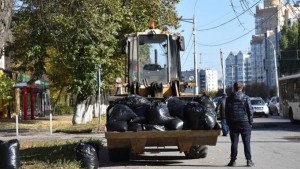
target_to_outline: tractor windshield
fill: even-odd
[[[140,35],[138,41],[139,41],[138,52],[138,57],[139,63],[138,61],[139,73],[139,81],[143,84],[146,80],[149,84],[155,81],[158,82],[167,83],[167,68],[168,45],[167,36],[165,35]]]

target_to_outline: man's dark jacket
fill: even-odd
[[[219,110],[220,118],[221,119],[225,119],[225,109],[226,97],[224,96],[218,101],[217,105],[216,110],[217,113]]]
[[[225,114],[226,120],[228,125],[237,124],[248,124],[252,125],[253,121],[253,111],[250,100],[248,96],[241,92],[234,92],[226,99],[225,110]]]

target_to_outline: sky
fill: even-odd
[[[237,52],[240,51],[251,52],[250,44],[251,36],[255,34],[254,28],[255,24],[253,13],[255,13],[256,7],[256,3],[263,4],[263,0],[248,0],[248,7],[254,6],[249,11],[241,15],[238,20],[236,19],[224,25],[214,29],[196,32],[196,38],[197,46],[196,44],[198,63],[198,69],[214,69],[218,70],[218,79],[221,79],[221,70],[220,51],[221,49],[225,60],[231,51]],[[176,6],[178,15],[185,19],[192,19],[194,14],[194,10],[195,8],[196,24],[196,30],[198,30],[215,27],[228,21],[236,17],[236,15],[231,5],[230,0],[183,0]],[[193,28],[193,23],[180,22],[181,27],[176,30],[176,31],[181,33],[185,38],[186,51],[181,53],[181,58],[182,70],[189,70],[194,69],[194,50],[193,35],[189,41]],[[235,10],[238,16],[244,11],[245,7],[240,4],[240,1],[232,0],[234,4]],[[230,43],[225,43],[244,35],[245,33],[246,35]],[[215,46],[204,46],[206,45],[217,45]],[[227,44],[219,45],[223,43]]]

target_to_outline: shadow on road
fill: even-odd
[[[100,158],[99,160],[100,166],[101,167],[108,167],[129,166],[162,166],[191,167],[195,167],[216,168],[222,168],[226,167],[223,165],[217,166],[219,165],[201,165],[201,159],[197,159],[199,160],[199,164],[194,165],[196,164],[185,163],[185,161],[189,161],[191,159],[186,159],[183,153],[182,154],[174,155],[165,155],[160,153],[154,149],[147,149],[147,152],[150,151],[150,153],[144,154],[138,154],[136,155],[132,154],[130,158],[130,161],[124,162],[111,162],[108,157],[107,147],[103,147],[99,154]],[[176,151],[176,149],[164,149],[163,151],[165,152]]]

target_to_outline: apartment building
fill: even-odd
[[[251,53],[239,51],[241,52],[230,52],[230,53],[226,59],[225,62],[225,83],[226,87],[230,87],[232,86],[234,82],[238,81],[242,83],[243,83],[244,86],[251,84],[252,77],[251,62],[251,56],[250,54]]]

